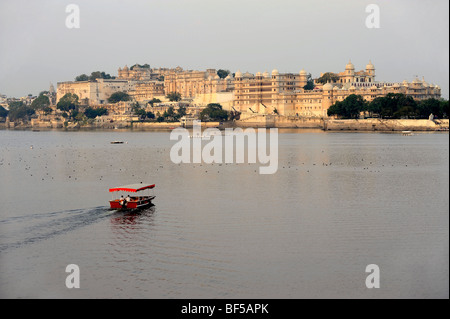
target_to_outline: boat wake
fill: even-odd
[[[39,214],[35,214],[8,218],[0,221],[0,253],[51,238],[74,230],[88,225],[109,217],[110,210],[104,206],[91,208],[72,210]]]

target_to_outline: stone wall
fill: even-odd
[[[364,131],[435,131],[449,126],[449,120],[438,120],[432,121],[428,120],[400,119],[401,120],[389,119],[370,119],[348,120],[334,120],[330,119],[325,122],[325,130],[341,130]]]

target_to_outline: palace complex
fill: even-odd
[[[376,81],[375,67],[370,61],[363,70],[356,71],[354,66],[349,60],[343,72],[334,73],[327,83],[319,83],[318,79],[314,79],[314,88],[310,90],[304,88],[308,80],[308,74],[304,69],[297,73],[281,73],[277,70],[254,74],[237,71],[234,75],[230,74],[224,78],[219,77],[216,69],[209,69],[202,71],[184,70],[180,67],[171,69],[165,68],[151,68],[147,65],[141,66],[137,64],[130,68],[126,67],[118,69],[118,75],[116,79],[99,79],[92,81],[80,81],[60,82],[57,86],[57,101],[67,93],[75,93],[83,104],[92,106],[107,104],[108,97],[115,92],[123,91],[128,93],[134,101],[145,103],[155,98],[165,102],[167,94],[173,92],[180,93],[183,100],[197,106],[205,106],[209,103],[221,103],[225,109],[239,111],[244,116],[250,116],[254,114],[276,114],[289,116],[326,117],[328,108],[337,101],[341,101],[352,94],[362,95],[367,101],[392,93],[402,93],[412,97],[416,100],[421,100],[429,98],[440,98],[441,90],[439,86],[430,84],[417,78],[411,82],[405,81],[398,83]]]

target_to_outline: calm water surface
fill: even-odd
[[[279,130],[279,169],[275,175],[259,175],[257,164],[172,164],[169,154],[172,144],[168,132],[126,132],[0,131],[0,297],[5,298],[370,298],[449,298],[449,133],[421,134],[405,137],[398,134],[368,133],[332,133],[317,131]],[[140,182],[157,183],[155,206],[138,214],[117,213],[108,210],[109,187]],[[369,290],[365,285],[365,267],[377,263],[381,272],[381,288]],[[67,264],[78,264],[81,272],[81,288],[69,290],[65,285]],[[128,141],[127,145],[110,145],[112,140]]]

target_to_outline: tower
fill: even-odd
[[[307,74],[305,70],[303,68],[299,73],[300,77],[299,78],[299,88],[302,89],[307,83]]]
[[[355,68],[350,59],[345,68],[345,75],[344,79],[345,83],[352,83],[354,82],[355,74]]]
[[[367,81],[370,82],[375,82],[375,68],[371,61],[369,61],[369,62],[366,66],[366,73],[369,80]]]

